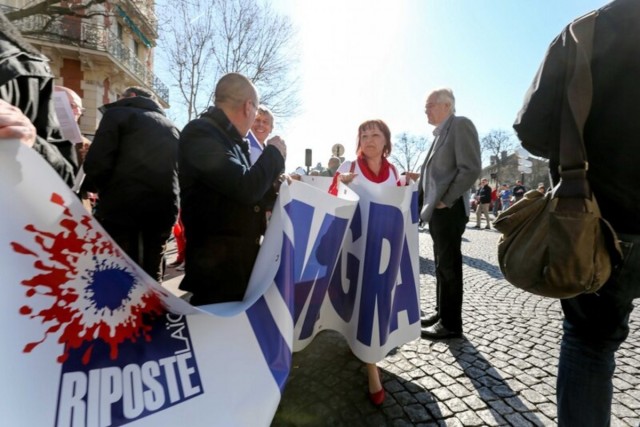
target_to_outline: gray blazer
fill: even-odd
[[[425,161],[421,170],[420,186],[423,192],[423,200],[420,217],[423,222],[429,221],[438,202],[441,201],[450,208],[459,197],[463,196],[466,213],[469,214],[469,191],[481,172],[481,158],[478,134],[472,122],[468,118],[451,115],[442,125],[442,130],[433,148]]]

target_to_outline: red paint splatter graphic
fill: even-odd
[[[50,200],[62,214],[57,230],[41,230],[32,224],[26,225],[25,230],[33,234],[34,245],[30,246],[12,241],[11,246],[16,253],[37,258],[32,265],[38,272],[32,277],[21,282],[27,289],[25,296],[34,299],[34,305],[46,307],[35,310],[32,305],[24,305],[18,310],[21,314],[41,321],[46,328],[44,336],[40,341],[29,343],[22,350],[28,353],[45,341],[50,334],[58,334],[58,342],[64,345],[64,351],[57,359],[61,364],[68,358],[70,350],[78,348],[85,343],[89,345],[82,358],[84,365],[90,361],[93,343],[100,339],[109,345],[111,359],[118,358],[118,346],[125,341],[135,342],[140,339],[150,342],[150,326],[142,319],[150,320],[165,313],[165,308],[159,296],[154,290],[143,285],[135,274],[133,266],[107,236],[93,228],[91,216],[81,215],[77,220],[61,196],[54,192]]]

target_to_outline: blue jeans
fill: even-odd
[[[585,294],[561,301],[565,319],[563,325],[564,333],[562,338],[557,379],[557,388],[558,426],[608,426],[610,423],[613,388],[612,379],[615,368],[615,353],[629,334],[629,318],[633,308],[632,299],[640,297],[640,236],[619,234],[623,246],[624,263],[616,268],[608,282],[595,294]]]

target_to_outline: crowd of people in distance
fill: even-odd
[[[490,212],[493,213],[494,218],[502,211],[506,210],[513,204],[522,199],[527,191],[521,180],[516,180],[515,186],[511,189],[508,183],[501,184],[496,184],[495,188],[491,187],[487,178],[482,178],[470,201],[471,208],[476,214],[476,226],[473,228],[481,229],[481,220],[483,215],[486,222],[485,229],[491,229],[491,223]],[[544,183],[540,182],[535,189],[543,194],[546,192]]]

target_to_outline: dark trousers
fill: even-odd
[[[164,229],[154,229],[156,228],[142,229],[131,226],[125,226],[107,221],[103,221],[101,224],[109,234],[128,256],[141,267],[150,276],[159,283],[162,281],[163,271],[162,264],[167,242],[171,232],[171,227]]]
[[[583,294],[573,298],[561,300],[562,308],[565,316],[558,368],[557,387],[558,426],[582,426],[590,427],[609,426],[611,419],[611,409],[613,390],[613,377],[615,369],[615,353],[628,336],[630,315],[634,307],[633,300],[640,297],[640,236],[619,234],[624,253],[624,262],[614,270],[610,279],[597,293]]]
[[[436,311],[444,327],[452,331],[462,331],[462,306],[463,296],[462,257],[461,248],[462,238],[468,219],[466,215],[462,199],[458,199],[450,208],[435,209],[429,224],[429,229],[433,242],[436,272],[437,290],[437,304]]]

